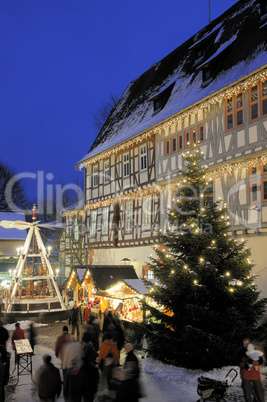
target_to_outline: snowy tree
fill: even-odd
[[[213,202],[208,193],[209,180],[206,170],[200,169],[203,162],[203,155],[196,146],[183,155],[186,168],[180,172],[182,178],[171,208],[168,212],[169,229],[160,235],[160,244],[156,249],[157,258],[151,260],[150,264],[153,269],[158,283],[149,289],[153,303],[146,304],[148,324],[145,329],[152,355],[159,359],[191,368],[204,368],[217,367],[228,364],[236,364],[235,358],[244,336],[252,336],[265,309],[266,299],[261,299],[253,280],[250,250],[246,248],[245,243],[236,240],[229,235],[229,219],[226,205],[220,205],[221,201]]]

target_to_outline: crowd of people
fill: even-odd
[[[118,318],[109,311],[105,311],[102,329],[100,327],[100,321],[89,313],[86,317],[85,332],[81,335],[82,314],[78,305],[75,302],[69,316],[70,333],[67,325],[63,326],[62,334],[57,337],[55,344],[55,356],[61,360],[62,374],[62,390],[65,402],[76,402],[111,401],[118,402],[123,401],[136,402],[141,396],[141,388],[139,380],[139,362],[130,343],[125,343],[124,331]],[[60,380],[58,375],[54,375],[54,382],[47,380],[56,369],[51,362],[51,356],[44,356],[44,363],[37,372],[35,379],[40,399],[44,401],[53,401],[60,393]],[[121,351],[124,346],[126,356],[124,364],[121,361]],[[42,375],[48,371],[49,375]]]
[[[121,324],[116,314],[106,311],[104,317],[102,328],[98,319],[88,310],[85,325],[81,326],[84,321],[80,307],[75,303],[70,310],[68,325],[63,326],[62,333],[57,336],[54,346],[54,354],[61,362],[60,367],[53,364],[53,354],[45,354],[42,358],[42,363],[33,376],[35,387],[32,394],[37,394],[41,402],[54,402],[62,393],[65,402],[83,402],[110,401],[119,402],[124,401],[137,402],[141,395],[139,360],[135,354],[133,345],[126,342]],[[9,334],[0,321],[0,402],[5,401],[5,386],[9,380],[9,371],[11,354],[6,351],[6,343],[9,338]],[[21,323],[17,322],[11,336],[11,346],[15,353],[15,361],[18,365],[19,354],[16,350],[16,341],[28,338],[33,355],[36,337],[36,332],[34,322],[30,324],[27,333],[20,327]],[[124,347],[126,355],[122,363],[121,352]]]
[[[96,319],[93,314],[88,314],[86,320],[85,331],[81,334],[82,317],[80,313],[80,308],[75,302],[70,312],[69,319],[70,333],[67,325],[63,326],[62,333],[57,336],[54,347],[55,356],[61,361],[61,369],[57,368],[52,362],[52,356],[48,354],[43,355],[43,363],[34,375],[34,380],[40,401],[47,402],[54,402],[62,392],[65,402],[98,402],[102,401],[125,402],[136,402],[144,395],[140,380],[139,358],[135,355],[133,345],[126,342],[121,324],[117,316],[109,311],[105,311],[102,329],[100,327],[100,320]],[[264,391],[261,379],[260,367],[263,363],[263,353],[255,348],[248,337],[243,342],[243,346],[238,355],[238,360],[245,402],[257,401],[264,402]],[[9,338],[9,334],[0,321],[0,402],[5,401],[5,386],[9,380],[10,356],[6,348],[6,344]],[[15,340],[25,339],[25,332],[17,322],[11,337],[11,346],[16,351]],[[34,354],[34,349],[36,333],[34,323],[30,324],[28,337]],[[121,362],[121,352],[124,347],[126,357]]]

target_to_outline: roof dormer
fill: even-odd
[[[194,39],[195,41],[193,45],[190,48],[193,54],[194,63],[194,67],[200,64],[205,58],[208,52],[208,49],[213,46],[215,40],[222,25],[222,23],[216,25],[213,29],[208,32],[205,32],[201,31],[196,35]]]
[[[169,82],[168,85],[162,88],[157,94],[152,97],[154,109],[154,114],[158,113],[161,109],[162,110],[170,97],[172,90],[175,84],[175,81],[174,81],[170,84]]]

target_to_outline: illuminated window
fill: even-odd
[[[258,117],[259,99],[258,88],[258,84],[254,84],[256,85],[251,86],[249,91],[250,109],[250,121],[253,121],[257,119]]]
[[[168,139],[169,140],[165,140],[165,155],[169,155],[170,153],[170,140]]]
[[[133,200],[132,200],[125,202],[125,232],[128,233],[132,232],[133,226]]]
[[[267,179],[263,179],[261,185],[262,185],[261,189],[262,195],[262,201],[267,201]]]
[[[96,233],[97,216],[97,210],[91,210],[90,219],[90,235],[91,237],[95,237]]]
[[[182,150],[183,146],[183,136],[184,135],[180,134],[178,136],[178,150]]]
[[[106,207],[102,208],[102,235],[108,235],[109,219],[109,207]]]
[[[258,187],[257,182],[251,182],[250,185],[250,202],[253,203],[257,202],[258,200]]]
[[[110,179],[110,163],[109,159],[107,160],[105,160],[104,163],[104,183],[109,183]]]
[[[177,150],[177,138],[176,136],[172,138],[171,141],[171,153],[175,153]]]
[[[151,227],[151,216],[152,200],[152,196],[147,196],[143,198],[142,218],[142,229],[145,230],[150,229]]]
[[[198,125],[198,140],[199,142],[203,142],[204,140],[204,125],[200,125],[199,127]]]
[[[192,128],[194,129],[191,129],[191,143],[192,145],[197,144],[198,140],[197,142],[197,137],[196,128]]]
[[[263,116],[267,115],[267,79],[261,81],[261,115]]]
[[[185,143],[185,148],[190,146],[190,135],[189,131],[187,131],[184,133]]]
[[[140,171],[143,171],[147,169],[147,144],[142,144],[139,149],[140,165]]]
[[[267,174],[267,163],[263,164],[261,166],[261,173],[263,174]]]
[[[243,124],[243,91],[242,91],[235,95],[235,126],[239,126]]]
[[[130,174],[130,155],[128,151],[127,153],[123,154],[123,177],[128,177]]]
[[[210,182],[206,188],[205,190],[206,200],[206,201],[208,205],[212,204],[214,200],[213,201],[214,193],[214,189],[213,182]]]
[[[257,166],[255,165],[251,166],[249,168],[249,175],[252,176],[256,176],[257,174]]]
[[[233,128],[233,97],[231,96],[226,99],[226,130],[229,130]]]
[[[97,187],[99,184],[99,170],[98,165],[94,165],[93,168],[93,187]]]
[[[233,129],[235,127],[241,126],[243,123],[243,91],[238,92],[240,93],[235,94],[235,97],[231,96],[227,98],[226,98],[225,102],[226,118],[226,131]]]
[[[149,280],[154,279],[154,271],[152,270],[147,270],[146,272],[147,276],[146,280],[147,279]]]

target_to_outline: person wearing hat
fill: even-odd
[[[74,336],[68,333],[68,328],[67,326],[63,326],[63,330],[62,334],[57,337],[55,344],[55,356],[60,358],[61,361],[63,361],[64,353],[64,349],[67,343],[74,342]]]
[[[69,317],[69,325],[73,326],[72,327],[72,335],[75,335],[75,331],[76,331],[77,339],[78,342],[80,338],[80,326],[83,321],[82,318],[82,314],[80,306],[75,302],[72,309],[70,310]]]
[[[252,389],[253,389],[259,402],[264,402],[264,391],[261,379],[261,375],[259,369],[259,368],[263,363],[262,355],[261,357],[255,350],[253,346],[250,341],[248,337],[243,340],[243,353],[244,354],[240,355],[241,359],[239,364],[240,368],[240,374],[242,382],[242,388],[244,393],[245,401],[248,402],[252,402]],[[253,360],[249,357],[256,357],[258,360]],[[248,351],[248,345],[252,345],[250,346]]]
[[[260,351],[255,349],[254,345],[251,343],[249,343],[247,347],[246,355],[249,357],[248,366],[249,364],[249,369],[254,366],[256,371],[260,370],[259,369],[259,365],[253,365],[253,361],[255,361],[259,362],[260,357],[264,356],[263,355],[263,352]],[[252,361],[252,363],[250,363],[250,358]]]

